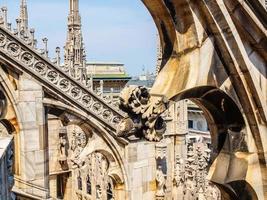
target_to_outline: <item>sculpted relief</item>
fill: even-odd
[[[156,97],[152,97],[147,88],[139,86],[130,86],[123,89],[121,93],[120,104],[120,108],[128,114],[128,117],[124,118],[120,123],[118,127],[118,136],[123,137],[128,137],[134,135],[138,138],[145,138],[150,141],[159,141],[162,139],[166,126],[164,120],[160,116],[167,108],[168,103],[162,96]]]
[[[81,152],[85,147],[87,143],[87,138],[85,133],[81,129],[77,129],[77,128],[72,131],[71,145],[71,149],[73,152],[72,158],[74,159],[78,157]]]
[[[73,186],[78,198],[80,197],[85,199],[108,200],[114,200],[115,198],[114,187],[114,183],[113,179],[109,175],[109,163],[105,156],[100,153],[94,152],[87,157],[83,166],[80,166],[74,169],[73,173],[77,178]]]
[[[110,175],[110,162],[107,157],[103,154],[99,152],[94,151],[87,154],[87,145],[90,140],[96,140],[97,143],[97,139],[92,139],[90,134],[87,133],[77,125],[68,125],[60,128],[59,127],[58,147],[58,163],[60,164],[62,172],[66,172],[67,173],[71,172],[71,176],[62,175],[66,178],[71,182],[72,186],[72,198],[75,199],[89,200],[93,199],[100,200],[115,200],[115,183],[114,179]],[[81,157],[81,153],[85,153],[86,156]],[[99,146],[98,146],[98,148],[104,148]]]
[[[219,189],[212,183],[207,179],[210,151],[205,144],[201,143],[187,143],[188,150],[186,158],[182,158],[178,155],[176,158],[176,161],[174,177],[174,181],[176,189],[176,198],[179,200],[207,200],[211,199],[216,200],[221,200],[221,195]]]

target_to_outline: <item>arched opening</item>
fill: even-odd
[[[115,182],[120,186],[119,190],[120,196],[124,191],[121,190],[125,183],[124,177],[122,174],[122,168],[118,165],[119,161],[115,150],[112,146],[112,141],[104,139],[104,134],[94,122],[89,121],[80,113],[76,113],[64,108],[57,108],[52,105],[46,105],[48,117],[48,130],[50,160],[54,161],[58,164],[54,165],[51,161],[50,170],[56,173],[52,177],[51,175],[50,182],[55,182],[55,179],[62,178],[62,181],[56,183],[58,188],[62,188],[63,193],[58,194],[50,193],[53,197],[57,195],[57,198],[66,197],[73,195],[78,198],[82,197],[91,198],[96,198],[96,192],[101,193],[104,199],[112,192],[114,197],[117,192]],[[96,182],[97,177],[101,177],[103,174],[104,185]],[[82,177],[82,190],[78,190],[78,178]],[[107,191],[108,183],[114,183],[109,192]],[[106,177],[112,177],[113,182],[106,182],[110,179]],[[112,171],[106,170],[111,164]],[[58,170],[62,170],[63,171],[57,175]],[[104,169],[100,173],[99,169]],[[73,187],[73,190],[68,189]],[[99,185],[100,188],[95,187]]]
[[[201,109],[207,122],[208,129],[204,127],[204,129],[210,132],[211,136],[211,142],[212,148],[208,149],[209,146],[207,142],[203,141],[196,141],[196,137],[188,137],[187,146],[187,155],[185,162],[186,170],[190,171],[189,175],[191,182],[189,180],[189,187],[194,179],[199,179],[202,170],[197,168],[207,165],[209,172],[208,176],[211,182],[208,184],[208,188],[203,187],[200,191],[212,196],[214,190],[215,184],[220,189],[222,197],[228,195],[233,199],[239,198],[241,194],[244,199],[251,199],[251,197],[257,199],[255,192],[246,180],[246,176],[248,168],[248,162],[245,158],[240,158],[236,155],[241,153],[248,154],[248,149],[245,122],[243,116],[239,108],[233,99],[223,91],[215,87],[203,86],[184,91],[177,95],[172,100],[176,102],[182,101],[189,102],[193,102],[197,106],[190,109],[198,107]],[[203,129],[203,126],[195,122],[189,118],[187,126],[190,133],[190,129]],[[205,156],[201,159],[203,153],[207,152],[209,155]],[[191,171],[189,166],[194,166]],[[203,181],[198,180],[198,184]],[[238,164],[239,169],[235,168]],[[193,164],[197,162],[197,166]],[[210,156],[210,163],[208,160]]]
[[[207,175],[211,162],[212,149],[211,142],[211,136],[208,128],[207,127],[207,122],[203,111],[194,103],[188,99],[185,99],[177,102],[170,106],[168,110],[164,113],[163,117],[166,123],[166,131],[163,141],[167,144],[171,142],[173,147],[166,146],[166,152],[173,152],[174,157],[166,155],[168,165],[167,173],[161,170],[166,177],[168,183],[170,171],[174,171],[171,173],[174,174],[173,185],[166,184],[166,188],[172,187],[172,198],[175,199],[179,198],[188,199],[206,199],[221,200],[221,194],[218,187],[208,179]],[[172,169],[170,165],[172,158],[174,161],[174,165]],[[157,158],[157,167],[159,162]]]

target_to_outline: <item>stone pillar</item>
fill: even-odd
[[[155,195],[157,187],[156,186],[156,181],[155,177],[156,173],[155,145],[155,143],[144,141],[139,141],[135,143],[130,143],[126,148],[126,156],[127,161],[125,165],[129,175],[128,179],[129,191],[129,199],[133,200],[149,199],[155,199]]]
[[[169,138],[172,142],[172,145],[168,145],[168,152],[172,152],[170,157],[168,161],[168,168],[171,173],[170,174],[172,180],[172,184],[168,184],[168,190],[172,191],[171,194],[167,194],[167,199],[179,199],[183,200],[183,188],[184,180],[182,172],[183,171],[182,167],[187,154],[186,140],[186,136],[188,133],[188,116],[187,103],[184,99],[184,101],[180,101],[175,103],[169,108],[166,123],[167,121],[167,128],[165,136]],[[172,194],[172,198],[171,197]]]
[[[19,134],[20,140],[20,147],[16,147],[20,149],[20,173],[16,180],[16,187],[23,192],[33,196],[39,197],[43,199],[49,199],[49,187],[48,146],[48,142],[46,120],[46,113],[42,102],[44,94],[43,90],[41,85],[36,82],[32,80],[33,79],[24,73],[20,78],[18,88],[18,103],[17,107],[20,112],[20,130]]]
[[[185,149],[186,143],[186,136],[188,133],[188,116],[187,103],[184,99],[184,101],[180,101],[175,103],[170,107],[168,111],[169,113],[169,117],[167,118],[167,130],[165,135],[168,137],[173,138],[174,142],[175,150],[175,152],[180,154],[183,158],[186,154],[186,147]],[[171,119],[169,121],[168,118],[169,118]]]

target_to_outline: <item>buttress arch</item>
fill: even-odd
[[[222,181],[231,182],[231,179],[240,179],[236,176],[244,177],[239,180],[250,179],[250,183],[261,199],[267,186],[264,176],[266,172],[266,147],[267,138],[266,103],[267,98],[266,81],[267,71],[266,65],[267,61],[266,52],[266,14],[263,7],[259,7],[260,2],[256,1],[252,4],[248,2],[241,2],[237,0],[202,1],[188,1],[184,0],[170,1],[166,0],[160,1],[142,0],[151,13],[159,32],[161,43],[161,63],[158,76],[150,92],[152,101],[158,101],[159,96],[164,96],[167,100],[174,101],[189,98],[199,105],[204,111],[211,124],[216,122],[217,111],[211,113],[212,109],[207,101],[200,98],[202,92],[206,89],[207,95],[211,90],[211,96],[225,96],[236,109],[228,111],[228,118],[237,115],[236,121],[231,126],[230,131],[237,132],[245,130],[248,144],[247,154],[236,154],[241,159],[246,159],[247,165],[243,172],[236,170],[229,174],[232,178]],[[255,170],[261,177],[256,180],[251,177],[251,171],[256,164]],[[239,167],[238,162],[233,162],[232,169]],[[225,143],[218,149],[223,153]],[[219,165],[214,164],[212,169],[216,170]],[[263,12],[255,12],[257,6]],[[234,153],[233,148],[229,152]],[[212,101],[216,102],[216,98]],[[220,158],[220,153],[217,162]]]

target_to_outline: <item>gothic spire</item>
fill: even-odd
[[[85,69],[85,53],[82,34],[81,25],[81,18],[79,12],[79,0],[69,0],[69,6],[68,25],[67,38],[66,43],[64,48],[65,50],[65,65],[69,70],[71,75],[72,75],[77,78],[81,78]]]
[[[79,4],[78,0],[70,0],[70,12],[79,12]]]
[[[79,28],[81,25],[81,18],[79,12],[79,0],[68,0],[70,1],[69,5],[70,7],[68,21],[68,26],[73,26],[71,27],[75,26]]]
[[[20,14],[19,18],[21,21],[21,28],[25,30],[28,30],[28,17],[27,4],[26,0],[21,0],[20,10]]]

